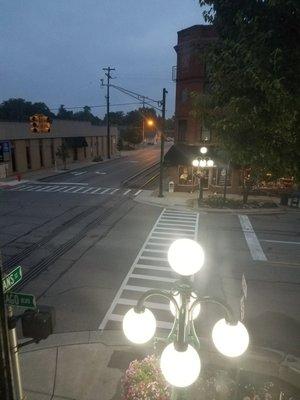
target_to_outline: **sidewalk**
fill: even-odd
[[[249,200],[262,201],[273,201],[279,206],[275,208],[244,208],[238,209],[222,208],[198,207],[198,193],[176,192],[170,193],[165,191],[163,199],[158,197],[158,191],[144,190],[134,199],[139,202],[164,207],[172,207],[178,209],[188,209],[190,210],[208,213],[214,212],[212,213],[253,214],[277,214],[286,212],[288,208],[279,205],[280,200],[278,197],[258,196],[249,195]],[[240,200],[241,196],[233,194],[228,194],[226,198],[231,199]],[[208,196],[207,192],[204,192],[204,199]]]
[[[130,362],[137,358],[142,358],[148,354],[153,354],[153,346],[131,346],[121,331],[96,331],[59,334],[55,334],[39,344],[34,344],[24,348],[21,353],[22,376],[24,389],[27,395],[27,400],[121,400],[121,379]],[[263,348],[257,348],[249,349],[245,356],[237,360],[225,358],[215,351],[207,340],[201,339],[201,358],[204,364],[211,364],[221,368],[238,366],[247,371],[276,377],[300,389],[300,360],[281,352]]]

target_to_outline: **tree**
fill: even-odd
[[[60,106],[56,117],[59,119],[66,120],[72,120],[74,117],[73,111],[68,111],[66,110],[64,105],[63,104],[61,105]]]
[[[67,159],[69,156],[68,148],[65,142],[63,141],[61,145],[61,146],[58,147],[56,152],[56,156],[62,160],[64,167],[65,170],[66,168],[66,163]]]
[[[140,128],[128,127],[126,128],[125,128],[122,134],[124,140],[129,142],[135,145],[141,143],[142,139],[142,133]]]
[[[45,103],[41,102],[32,103],[21,98],[12,98],[1,103],[0,108],[0,119],[2,120],[24,122],[24,121],[28,122],[31,115],[38,114],[43,114],[52,118],[55,116],[48,107]]]
[[[233,2],[226,0],[200,0],[200,5],[211,7],[204,14],[206,21],[212,23],[216,30],[218,38],[208,49],[205,56],[206,68],[210,84],[210,92],[203,94],[194,94],[194,112],[201,117],[206,125],[216,132],[221,145],[228,155],[229,159],[243,168],[248,181],[260,179],[266,173],[271,173],[274,179],[285,174],[294,177],[299,183],[300,177],[300,141],[299,137],[300,81],[300,52],[299,48],[300,34],[300,6],[298,0],[237,0]]]
[[[110,112],[109,114],[110,118],[110,124],[113,125],[119,126],[124,125],[125,116],[123,111],[118,111],[114,112]],[[103,120],[103,124],[106,124],[107,122],[107,115],[106,113]]]

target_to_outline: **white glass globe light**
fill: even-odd
[[[204,263],[204,252],[201,246],[196,241],[189,239],[184,238],[175,240],[171,245],[168,251],[168,261],[172,269],[177,273],[184,276],[188,276],[192,275],[196,273],[200,270]]]
[[[199,165],[199,161],[196,159],[195,158],[192,162],[193,167],[198,167]]]
[[[212,338],[216,348],[224,355],[230,357],[237,357],[244,353],[247,349],[249,344],[249,336],[248,332],[246,328],[240,321],[235,325],[231,325],[224,320],[226,319],[220,319],[215,325],[212,332]]]
[[[155,318],[153,314],[150,310],[146,308],[143,313],[137,313],[132,307],[125,315],[123,319],[123,330],[126,337],[132,342],[138,344],[142,344],[148,342],[154,335],[156,328],[156,322]]]
[[[200,160],[199,163],[200,167],[206,167],[207,163],[206,160]]]
[[[201,363],[200,358],[196,350],[189,344],[187,350],[182,352],[175,350],[174,343],[170,343],[170,344],[166,346],[161,355],[160,364],[161,370],[167,382],[176,387],[186,387],[194,383],[198,377],[200,373],[201,367]]]
[[[200,303],[196,305],[193,311],[193,320],[195,320],[199,315],[201,310],[201,306]],[[196,296],[196,295],[193,291],[189,301],[188,307],[190,310],[190,308],[195,300]],[[170,308],[171,312],[174,317],[176,316],[176,310],[174,305],[173,302],[170,301]],[[181,305],[181,298],[180,294],[178,294],[174,296],[174,297],[180,309]]]
[[[207,166],[209,167],[213,167],[214,165],[214,161],[211,159],[210,158],[207,162]]]
[[[202,154],[206,154],[208,150],[208,148],[204,146],[200,148],[200,153]]]

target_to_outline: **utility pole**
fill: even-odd
[[[115,71],[115,68],[108,67],[106,68],[102,68],[105,72],[106,70],[105,74],[107,78],[107,85],[106,83],[107,89],[107,93],[106,97],[107,105],[107,149],[107,158],[109,159],[111,158],[111,154],[110,135],[110,115],[109,117],[110,109],[110,79],[112,79],[111,75],[110,74],[111,71]],[[103,79],[102,81],[102,86],[103,84]]]
[[[11,367],[10,360],[10,348],[8,336],[8,328],[7,324],[8,316],[6,310],[5,298],[2,281],[3,277],[2,272],[2,263],[1,252],[0,254],[0,398],[4,400],[10,400],[14,398],[13,388]]]
[[[160,165],[159,184],[159,192],[158,197],[163,197],[163,172],[164,154],[164,144],[165,136],[164,132],[165,128],[165,120],[166,100],[166,94],[168,93],[166,89],[164,87],[163,89],[163,98],[161,103],[162,107],[162,115],[161,134],[161,146]]]
[[[145,120],[144,116],[145,100],[143,97],[143,103],[142,110],[143,108],[142,115],[142,142],[144,145],[145,137],[145,125],[144,120]]]

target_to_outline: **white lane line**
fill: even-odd
[[[56,189],[58,189],[58,186],[51,186],[51,189],[48,190],[48,192],[51,192],[55,190]]]
[[[45,190],[43,191],[47,192],[51,192],[51,190],[52,190],[56,187],[52,186],[47,186]]]
[[[28,190],[31,191],[36,191],[41,187],[37,185],[35,185],[31,187],[29,188],[31,189],[27,188],[26,191]]]
[[[158,226],[167,227],[175,227],[177,226],[181,228],[181,227],[194,228],[195,224],[195,223],[188,224],[186,223],[178,223],[180,222],[174,223],[160,222]]]
[[[267,261],[267,259],[264,253],[250,221],[247,215],[238,215],[241,226],[248,246],[250,252],[253,260],[258,261]]]
[[[20,186],[16,186],[12,188],[9,189],[15,191],[22,190],[28,186],[26,185],[22,185]]]
[[[81,192],[81,193],[85,193],[89,192],[94,189],[95,189],[95,187],[91,187],[89,188],[88,188]]]
[[[103,189],[101,187],[91,192],[91,194],[94,194],[100,191],[101,190]]]
[[[126,289],[128,281],[137,263],[147,244],[147,243],[151,236],[159,220],[165,209],[163,209],[156,222],[154,226],[147,237],[142,247],[137,255],[135,260],[128,272],[128,273],[122,283],[114,299],[111,304],[98,328],[99,330],[103,330],[105,327],[111,316],[119,298],[120,298],[123,291],[125,290],[129,290],[130,289]],[[145,291],[150,290],[147,287]]]
[[[273,243],[273,242],[275,243],[290,244],[296,245],[300,245],[300,242],[288,241],[271,240],[264,239],[260,239],[260,241],[268,242]]]
[[[143,190],[138,190],[135,194],[134,192],[134,196],[135,196],[139,195],[142,191]]]
[[[160,303],[148,302],[144,302],[145,306],[150,308],[155,309],[161,310],[170,311],[170,307],[168,304]],[[137,300],[128,299],[124,298],[120,298],[118,301],[118,304],[125,305],[134,306],[137,304]]]
[[[148,245],[162,247],[166,247],[169,245],[167,244],[152,242],[151,239],[148,243]]]
[[[163,217],[168,217],[185,218],[192,218],[196,219],[196,214],[192,213],[177,212],[173,212],[169,211],[164,213]]]
[[[30,186],[26,186],[19,190],[23,191],[26,191],[31,189],[35,187],[36,186],[31,185]]]
[[[161,271],[168,272],[172,272],[172,269],[169,267],[161,267],[149,265],[140,264],[136,264],[136,266],[134,267],[141,269],[145,269]]]
[[[123,194],[123,195],[127,195],[131,190],[132,189],[130,189],[126,190]]]
[[[155,231],[154,234],[157,235],[161,235],[169,237],[173,237],[177,238],[184,237],[194,237],[194,234],[188,233],[181,234],[179,233],[169,233],[165,232]],[[160,236],[153,236],[153,238],[160,238]]]
[[[108,188],[104,190],[99,194],[105,194],[106,193],[110,190],[112,189],[110,188]]]
[[[157,319],[156,324],[156,326],[161,329],[172,329],[173,325],[173,323],[171,323],[163,321],[158,321]],[[123,320],[124,315],[112,314],[110,320],[120,322],[124,321]]]
[[[119,189],[117,189],[119,188],[115,189],[109,194],[111,195],[117,192]]]
[[[154,276],[139,274],[131,274],[130,278],[135,279],[149,280],[154,281],[158,281],[174,283],[177,280],[173,278],[168,278],[164,277]]]
[[[151,289],[151,287],[146,287],[131,285],[126,285],[124,288],[124,290],[140,292],[145,292]]]
[[[47,187],[49,186],[41,186],[43,187],[39,187],[36,191],[44,191],[49,188]]]

